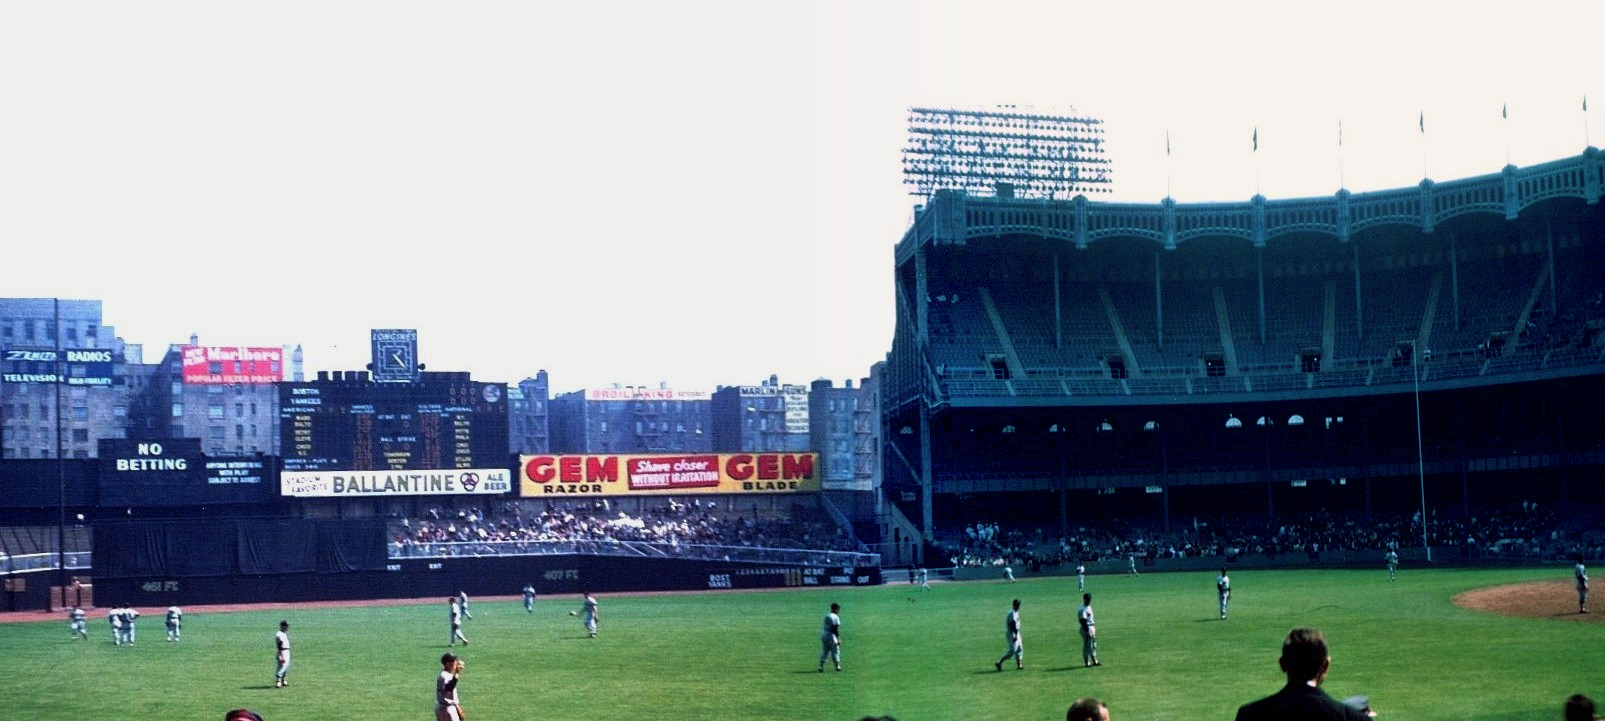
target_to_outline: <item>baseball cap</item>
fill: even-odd
[[[225,714],[224,721],[263,721],[263,717],[251,710],[243,708],[238,708],[229,711]]]

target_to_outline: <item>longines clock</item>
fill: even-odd
[[[383,382],[417,381],[418,377],[417,354],[417,337],[415,329],[373,329],[371,333],[372,347],[372,368],[373,380]]]

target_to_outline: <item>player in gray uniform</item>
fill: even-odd
[[[1388,573],[1389,580],[1392,581],[1396,580],[1396,572],[1398,565],[1398,555],[1395,550],[1390,549],[1384,558]]]
[[[1230,580],[1225,568],[1221,568],[1220,573],[1216,580],[1219,608],[1220,620],[1226,620],[1231,592]]]
[[[119,645],[123,645],[123,633],[122,626],[123,622],[122,607],[117,605],[108,611],[107,617],[114,639],[114,644]]]
[[[183,613],[179,606],[174,605],[169,607],[166,611],[165,616],[166,640],[170,642],[176,642],[180,640]]]
[[[469,610],[469,601],[468,596],[465,591],[460,591],[458,595],[458,601],[461,612],[464,618],[471,620],[472,616]]]
[[[1006,566],[1002,569],[1007,583],[1014,583],[1015,579],[1012,567],[1010,566]]]
[[[923,591],[929,590],[928,570],[922,566],[918,571],[918,576],[920,588]]]
[[[463,616],[458,598],[448,598],[449,610],[450,632],[447,646],[454,646],[459,639],[465,646],[469,643],[462,631]]]
[[[1084,563],[1078,562],[1076,569],[1076,573],[1078,585],[1078,591],[1085,592],[1085,579],[1086,569]]]
[[[85,640],[89,639],[86,627],[86,614],[82,608],[78,606],[73,606],[68,613],[69,618],[70,640],[76,640],[81,637]]]
[[[1574,567],[1574,575],[1578,597],[1579,613],[1584,614],[1589,613],[1586,606],[1589,588],[1589,581],[1584,563],[1584,556],[1578,553]]]
[[[1083,654],[1084,666],[1100,666],[1101,664],[1097,656],[1097,637],[1091,595],[1083,593],[1083,603],[1078,612],[1078,621],[1083,644]]]
[[[1001,671],[1004,662],[1012,658],[1016,661],[1016,670],[1023,670],[1023,639],[1019,611],[1021,603],[1019,599],[1013,599],[1011,611],[1006,615],[1005,624],[1006,649],[1005,654],[994,664],[996,671]]]
[[[531,583],[526,583],[522,590],[524,607],[527,613],[532,614],[534,605],[536,600],[536,590]]]
[[[832,659],[836,671],[841,671],[840,636],[841,620],[839,616],[840,605],[832,602],[829,613],[825,615],[822,624],[821,640],[822,648],[818,665],[818,671],[823,672],[826,659]]]

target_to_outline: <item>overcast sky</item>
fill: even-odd
[[[304,346],[307,371],[363,368],[371,328],[417,328],[421,360],[432,370],[468,370],[479,380],[514,382],[547,369],[555,392],[620,383],[704,389],[780,376],[782,382],[857,379],[888,351],[893,328],[892,253],[916,203],[901,178],[909,106],[1072,108],[1104,119],[1116,188],[1106,200],[1203,202],[1330,195],[1341,185],[1362,192],[1465,177],[1576,155],[1605,136],[1605,2],[1458,3],[1408,2],[1289,2],[577,2],[281,2],[3,2],[0,17],[0,296],[103,299],[105,321],[156,361],[168,343]]]

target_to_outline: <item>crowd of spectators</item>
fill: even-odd
[[[1143,563],[1168,558],[1218,557],[1229,560],[1250,556],[1273,558],[1287,554],[1305,554],[1317,561],[1323,552],[1384,551],[1421,546],[1423,537],[1421,513],[1364,517],[1323,512],[1286,517],[1273,524],[1243,516],[1194,517],[1167,532],[1152,526],[1123,523],[1077,528],[1060,537],[1039,528],[1011,528],[992,521],[973,523],[941,535],[937,544],[943,557],[955,566],[1055,565],[1134,557]],[[1526,559],[1567,558],[1580,552],[1593,559],[1605,554],[1605,529],[1594,531],[1598,519],[1567,517],[1527,500],[1516,506],[1486,509],[1467,516],[1442,516],[1431,511],[1425,525],[1427,543],[1433,547],[1457,549],[1463,558],[1491,556]]]
[[[633,542],[665,545],[671,552],[683,546],[696,546],[829,551],[863,551],[862,545],[847,531],[826,518],[817,518],[800,507],[785,513],[740,512],[720,505],[718,500],[698,498],[634,504],[633,514],[604,498],[568,501],[508,501],[500,504],[493,513],[484,513],[478,508],[432,508],[418,518],[402,518],[391,523],[391,536],[398,555],[413,555],[408,548],[425,545],[453,555],[519,552],[516,543],[526,550],[554,542],[591,544]]]

